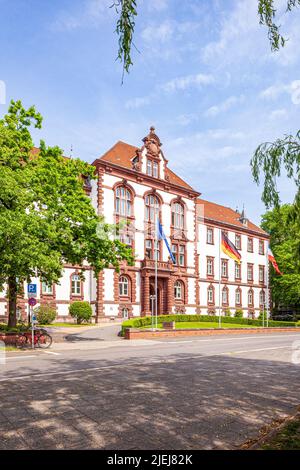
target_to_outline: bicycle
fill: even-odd
[[[34,346],[36,346],[40,348],[45,349],[50,347],[52,343],[52,338],[46,330],[41,328],[34,328]],[[24,347],[28,346],[32,346],[32,330],[30,331],[24,332],[20,334],[17,340],[17,346],[21,348]]]

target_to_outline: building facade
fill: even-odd
[[[85,278],[83,282],[79,276],[80,266],[65,266],[60,284],[48,286],[36,279],[31,279],[38,284],[37,304],[47,303],[57,309],[57,320],[69,319],[68,307],[73,300],[86,300],[92,305],[94,320],[150,315],[153,310],[153,297],[155,293],[155,260],[157,256],[157,301],[159,314],[184,313],[217,314],[220,306],[223,314],[228,309],[233,313],[237,310],[242,310],[244,316],[257,316],[264,307],[268,297],[266,290],[266,275],[268,235],[261,229],[250,222],[245,215],[226,207],[201,199],[199,193],[169,169],[167,160],[162,152],[160,140],[152,126],[141,147],[136,147],[120,141],[94,162],[96,177],[91,183],[88,194],[98,214],[104,216],[106,223],[120,224],[121,230],[119,236],[122,242],[131,247],[135,255],[134,267],[122,262],[120,273],[116,273],[114,269],[104,269],[96,280],[89,265],[84,266]],[[238,265],[220,251],[220,238],[222,229],[240,251],[242,263]],[[156,222],[159,218],[175,259],[174,265],[164,242],[156,239]],[[26,295],[18,301],[19,317],[26,317],[28,310]],[[4,291],[0,296],[0,319],[7,317],[7,303]]]

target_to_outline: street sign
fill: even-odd
[[[32,295],[30,296],[37,295],[37,284],[30,283],[29,285],[28,283],[27,290],[28,294]]]
[[[38,301],[34,298],[33,297],[29,298],[28,302],[30,306],[35,306],[37,302]]]

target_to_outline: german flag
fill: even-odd
[[[281,271],[279,269],[278,265],[274,256],[272,252],[270,247],[268,247],[268,259],[271,263],[275,270],[279,275],[283,275]]]
[[[239,265],[241,261],[241,255],[235,246],[228,238],[224,233],[223,231],[222,233],[221,246],[223,252],[231,258],[235,260]]]

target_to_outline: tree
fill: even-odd
[[[23,282],[37,276],[49,284],[57,282],[61,276],[64,262],[81,266],[85,260],[91,265],[96,277],[102,269],[111,265],[118,269],[122,260],[133,263],[132,251],[118,240],[111,237],[113,227],[104,223],[103,219],[98,216],[85,192],[83,183],[85,178],[94,178],[94,167],[82,161],[63,157],[61,148],[55,147],[47,147],[42,140],[38,152],[33,152],[33,142],[30,132],[30,127],[41,128],[42,118],[33,106],[26,110],[20,101],[12,101],[7,113],[0,122],[0,290],[6,285],[9,304],[9,326],[16,326],[16,317],[17,297],[23,293]],[[100,225],[102,236],[98,237]]]
[[[270,234],[271,242],[271,248],[281,271],[283,275],[279,276],[271,268],[271,273],[270,284],[272,292],[272,297],[277,307],[279,304],[288,305],[300,305],[300,262],[299,253],[297,254],[300,231],[298,224],[291,221],[291,212],[293,212],[293,206],[289,204],[285,204],[270,211],[266,212],[262,218],[262,228]]]
[[[116,32],[119,37],[119,46],[117,58],[123,63],[123,76],[125,70],[128,74],[131,65],[133,65],[131,57],[132,44],[134,47],[133,39],[135,28],[135,18],[137,15],[137,0],[114,0],[112,7],[114,7],[119,17],[117,21]],[[280,27],[275,23],[277,11],[274,6],[275,0],[258,0],[258,12],[260,24],[267,26],[268,30],[268,36],[271,45],[271,49],[275,51],[284,46],[287,40],[279,33]],[[294,8],[300,5],[300,0],[286,0],[286,11],[289,12]]]

